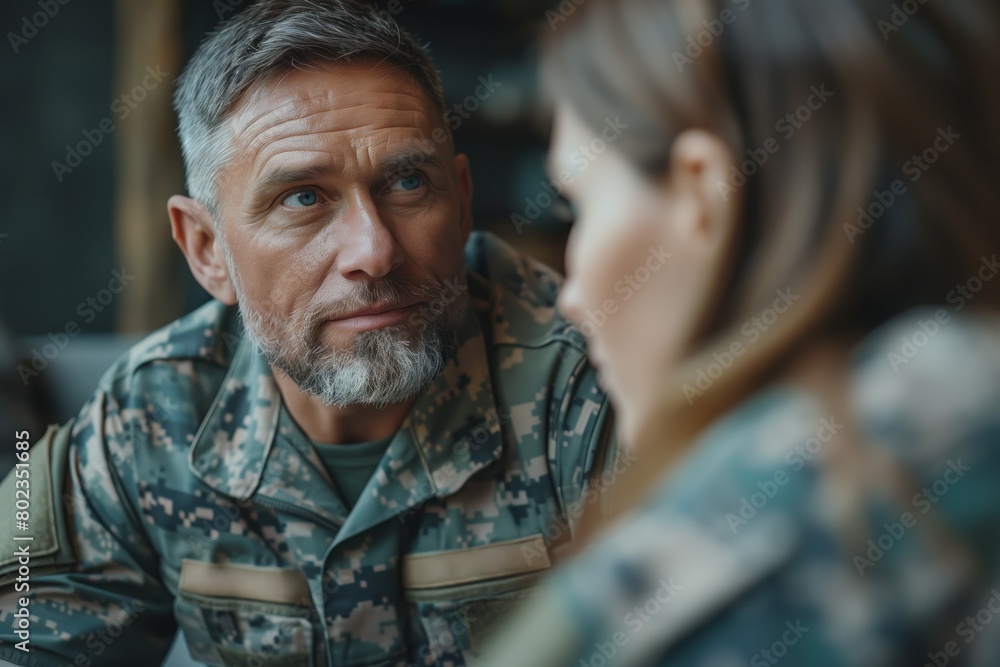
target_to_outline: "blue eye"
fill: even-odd
[[[393,183],[393,187],[405,191],[413,191],[418,189],[424,184],[423,179],[420,175],[415,174],[399,178]]]
[[[303,190],[290,195],[283,200],[283,205],[295,208],[303,208],[315,205],[318,201],[318,195],[315,190]]]

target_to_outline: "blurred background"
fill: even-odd
[[[200,305],[209,298],[194,281],[170,236],[165,199],[185,190],[171,101],[173,82],[198,44],[218,23],[253,4],[253,0],[6,0],[0,7],[0,26],[4,32],[0,127],[5,151],[0,176],[5,213],[0,220],[0,417],[0,474],[12,462],[7,433],[26,429],[37,439],[45,424],[75,416],[106,367],[136,339]],[[463,121],[455,133],[457,148],[470,156],[475,190],[474,207],[477,228],[491,231],[561,270],[566,216],[545,188],[544,163],[548,126],[536,94],[536,44],[541,34],[558,26],[563,12],[573,11],[573,1],[505,0],[376,0],[370,3],[389,12],[431,49],[444,81],[448,104]]]

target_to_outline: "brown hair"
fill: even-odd
[[[786,369],[797,354],[832,336],[860,336],[916,304],[945,304],[956,285],[974,277],[982,261],[1000,248],[1000,190],[992,179],[1000,152],[1000,91],[994,79],[1000,68],[1000,15],[991,0],[907,1],[893,5],[865,0],[588,0],[547,39],[543,68],[548,88],[596,130],[609,115],[620,115],[631,127],[614,146],[652,178],[665,172],[672,139],[687,129],[701,128],[721,137],[737,160],[727,182],[719,184],[720,197],[739,196],[742,202],[741,226],[730,250],[727,273],[719,275],[682,363],[665,378],[657,410],[634,443],[645,460],[615,492],[616,507],[623,510],[640,498],[706,426]],[[776,290],[791,289],[801,298],[705,391],[690,401],[699,371],[741,337],[741,327],[774,300]],[[996,310],[1000,304],[1000,280],[985,283],[969,306]]]

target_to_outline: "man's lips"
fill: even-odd
[[[328,320],[327,324],[358,331],[363,331],[386,327],[401,323],[418,310],[422,302],[407,305],[389,304],[375,306],[353,312],[346,315]]]

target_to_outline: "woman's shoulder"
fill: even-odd
[[[753,478],[769,470],[824,475],[837,466],[838,455],[850,456],[861,465],[882,461],[910,471],[917,480],[932,478],[957,457],[984,462],[995,460],[1000,476],[1000,315],[936,308],[910,309],[876,329],[852,348],[838,370],[844,381],[828,383],[839,390],[821,391],[807,384],[783,383],[757,393],[720,419],[702,435],[684,466],[662,488],[673,504],[678,493],[704,495],[711,479],[740,489],[735,477]]]
[[[742,655],[762,636],[783,636],[788,619],[802,619],[805,625],[837,623],[863,609],[871,622],[849,627],[837,641],[815,634],[796,647],[800,658],[856,655],[875,661],[882,621],[897,628],[902,644],[925,641],[923,629],[940,626],[943,610],[987,581],[991,572],[954,569],[949,559],[957,548],[988,564],[1000,559],[1000,537],[995,537],[1000,508],[1000,323],[991,317],[922,310],[905,313],[870,334],[851,352],[845,400],[832,406],[818,393],[796,384],[784,384],[756,394],[711,427],[644,506],[619,525],[562,576],[561,588],[582,627],[600,636],[615,628],[627,645],[616,647],[626,664],[645,664],[682,640],[696,654],[730,650]],[[698,627],[705,642],[689,641]]]
[[[918,527],[914,534],[926,533],[932,522],[945,530],[937,539],[969,550],[980,563],[996,563],[1000,557],[1000,536],[994,528],[1000,520],[1000,316],[979,314],[940,308],[909,311],[884,325],[861,344],[854,355],[849,407],[866,447],[867,465],[886,486],[893,484],[903,498],[901,518]],[[858,569],[877,563],[866,554]],[[873,549],[875,556],[885,550]]]
[[[850,408],[865,436],[892,455],[917,466],[924,466],[952,453],[952,449],[965,441],[967,445],[985,444],[983,437],[991,435],[994,443],[1000,430],[1000,316],[930,308],[909,311],[888,322],[867,338],[855,351],[850,386]]]
[[[994,530],[975,532],[987,523],[1000,520],[1000,316],[940,309],[918,309],[903,313],[866,336],[848,355],[838,391],[824,392],[803,384],[782,383],[758,393],[727,414],[701,436],[684,462],[664,481],[647,510],[653,516],[682,516],[704,533],[720,536],[730,549],[744,536],[759,532],[771,558],[788,541],[784,536],[821,532],[844,535],[866,533],[871,516],[910,511],[916,515],[931,513],[950,528],[951,535],[1000,557],[1000,538]]]

